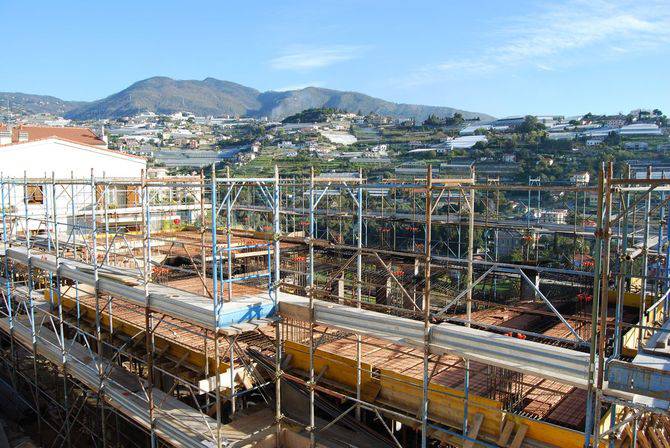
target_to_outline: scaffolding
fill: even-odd
[[[648,361],[668,336],[668,183],[665,179],[614,177],[612,166],[603,167],[598,186],[476,183],[474,170],[447,176],[427,165],[424,178],[368,180],[362,172],[309,174],[307,178],[268,177],[240,178],[213,170],[196,176],[149,179],[70,178],[0,179],[2,205],[2,376],[36,417],[37,432],[50,446],[342,446],[432,446],[436,443],[459,446],[519,446],[524,442],[572,446],[596,446],[628,435],[633,446],[640,437],[667,437],[667,370]],[[573,222],[542,220],[540,203],[570,208]]]

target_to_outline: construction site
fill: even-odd
[[[213,168],[194,176],[154,178],[69,177],[1,178],[0,315],[0,394],[42,447],[563,447],[670,447],[670,324],[667,318],[670,288],[670,181],[648,170],[646,176],[614,174],[612,165],[603,165],[595,184],[504,184],[496,180],[481,181],[472,168],[446,173],[427,166],[422,176],[378,180],[359,172],[283,177],[276,167],[273,177],[239,178]],[[532,212],[552,202],[569,210],[567,219],[536,220]]]

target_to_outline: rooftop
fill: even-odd
[[[78,143],[94,146],[102,146],[107,147],[107,143],[103,140],[95,133],[91,129],[82,127],[65,127],[33,126],[19,125],[11,127],[11,144],[27,141],[39,140],[51,137],[57,137]],[[0,132],[8,130],[8,126],[4,124],[0,124]],[[19,136],[24,133],[27,137],[27,140],[21,140]]]

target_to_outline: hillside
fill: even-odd
[[[46,113],[57,115],[61,115],[87,103],[72,101],[66,101],[52,96],[28,94],[15,92],[0,92],[0,106],[8,108],[15,111],[21,111],[33,114]]]
[[[197,115],[229,115],[259,117],[267,117],[273,120],[280,120],[306,109],[328,107],[352,112],[373,113],[402,118],[414,118],[419,122],[432,114],[444,117],[460,112],[466,118],[491,119],[489,115],[446,107],[394,103],[359,93],[312,87],[296,90],[278,92],[274,91],[260,92],[255,89],[231,82],[208,78],[201,80],[176,80],[165,77],[153,77],[133,84],[126,89],[102,99],[87,103],[64,101],[53,97],[19,94],[0,94],[0,99],[5,95],[13,95],[12,102],[30,112],[51,112],[75,119],[115,118],[132,115],[145,111],[167,114],[179,111],[189,111]]]
[[[208,78],[202,81],[191,81],[175,80],[165,77],[153,77],[133,84],[127,88],[106,98],[89,103],[81,107],[75,108],[66,114],[67,118],[84,119],[130,116],[144,111],[149,111],[161,114],[168,114],[179,111],[189,111],[199,115],[246,115],[249,110],[259,109],[260,105],[257,100],[259,92],[255,90],[235,83]]]

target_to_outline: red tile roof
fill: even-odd
[[[89,128],[77,127],[61,127],[35,126],[17,125],[12,127],[12,143],[19,143],[19,134],[24,132],[28,134],[28,141],[40,140],[51,137],[56,137],[83,144],[94,146],[106,146],[106,143],[101,139]],[[7,126],[0,123],[0,131],[7,131]]]
[[[43,140],[47,140],[52,139],[58,141],[77,144],[91,147],[97,150],[124,156],[124,157],[133,158],[145,161],[147,161],[147,158],[142,156],[126,153],[119,150],[106,148],[104,147],[86,144],[83,144],[77,141],[66,139],[66,138],[50,136],[44,138],[36,139],[25,142],[15,143],[4,145],[0,145],[0,150],[13,148],[19,145],[27,145],[27,144]]]

